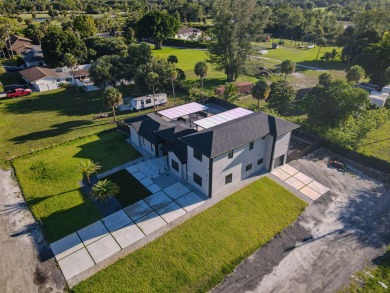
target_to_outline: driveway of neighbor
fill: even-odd
[[[9,292],[64,292],[65,281],[59,269],[57,268],[55,260],[49,248],[45,243],[39,225],[35,221],[27,207],[20,190],[19,187],[12,177],[11,171],[7,171],[0,169],[0,246],[1,250],[0,273],[0,292],[8,293]]]
[[[288,164],[297,169],[330,189],[328,193],[320,197],[310,205],[293,225],[284,230],[280,236],[276,237],[242,263],[218,286],[213,291],[218,292],[335,292],[348,282],[352,275],[366,266],[375,263],[377,258],[385,253],[386,248],[390,243],[390,232],[388,220],[390,219],[390,191],[388,183],[384,185],[384,175],[346,160],[349,168],[349,172],[341,173],[327,165],[328,159],[334,155],[325,149],[321,149],[305,158],[292,162]]]

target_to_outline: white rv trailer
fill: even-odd
[[[131,104],[132,110],[139,110],[152,107],[166,104],[168,100],[167,99],[167,95],[164,93],[157,93],[159,94],[155,94],[155,103],[153,103],[153,95],[149,95],[140,97],[134,98],[131,100]]]

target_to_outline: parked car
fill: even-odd
[[[29,89],[18,88],[13,90],[12,90],[7,93],[6,96],[8,98],[13,98],[25,96],[31,95],[32,91]]]

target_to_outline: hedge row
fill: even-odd
[[[182,39],[168,38],[162,43],[165,45],[181,47],[196,48],[207,49],[208,47],[208,43],[206,43],[198,41],[191,41]]]

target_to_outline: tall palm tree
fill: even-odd
[[[291,60],[286,60],[281,63],[281,72],[285,74],[285,82],[286,84],[287,75],[292,73],[294,72],[296,67],[296,63]]]
[[[120,192],[120,187],[115,183],[107,179],[106,179],[98,181],[92,188],[91,193],[91,198],[98,201],[105,202],[110,198],[115,196],[119,194]]]
[[[75,72],[76,71],[74,71],[78,64],[78,60],[73,54],[69,53],[65,53],[64,58],[64,63],[67,67],[71,69],[73,79],[75,83],[76,87],[77,94],[79,94],[79,91],[77,82],[75,76],[74,77]]]
[[[87,179],[88,185],[89,187],[90,185],[91,187],[90,176],[95,173],[102,168],[97,161],[97,163],[95,163],[91,160],[87,160],[89,161],[84,161],[80,162],[79,166],[78,166],[76,171],[83,174],[83,176]]]
[[[224,89],[221,95],[221,98],[226,101],[232,103],[236,102],[239,99],[240,95],[238,89],[238,87],[232,83],[226,83],[224,87]]]
[[[106,88],[103,94],[103,104],[112,109],[112,111],[115,123],[117,121],[115,111],[115,107],[119,106],[123,104],[122,94],[116,88],[112,87],[107,87],[109,88]]]
[[[148,86],[152,88],[153,98],[153,104],[154,108],[156,108],[155,103],[155,87],[157,84],[159,80],[159,75],[157,73],[153,72],[149,72],[146,77],[146,80],[145,80]]]
[[[264,80],[260,80],[253,86],[252,91],[252,97],[256,99],[258,102],[257,109],[260,110],[260,100],[266,100],[268,97],[270,93],[270,87]]]
[[[208,72],[208,68],[207,63],[206,61],[199,61],[201,62],[197,62],[195,65],[194,71],[197,76],[199,76],[201,82],[201,86],[203,90],[204,89],[203,82],[204,77],[206,77]]]
[[[172,87],[173,99],[173,103],[175,106],[175,93],[174,80],[175,82],[178,76],[178,73],[175,67],[173,66],[169,68],[169,78],[171,82]]]

